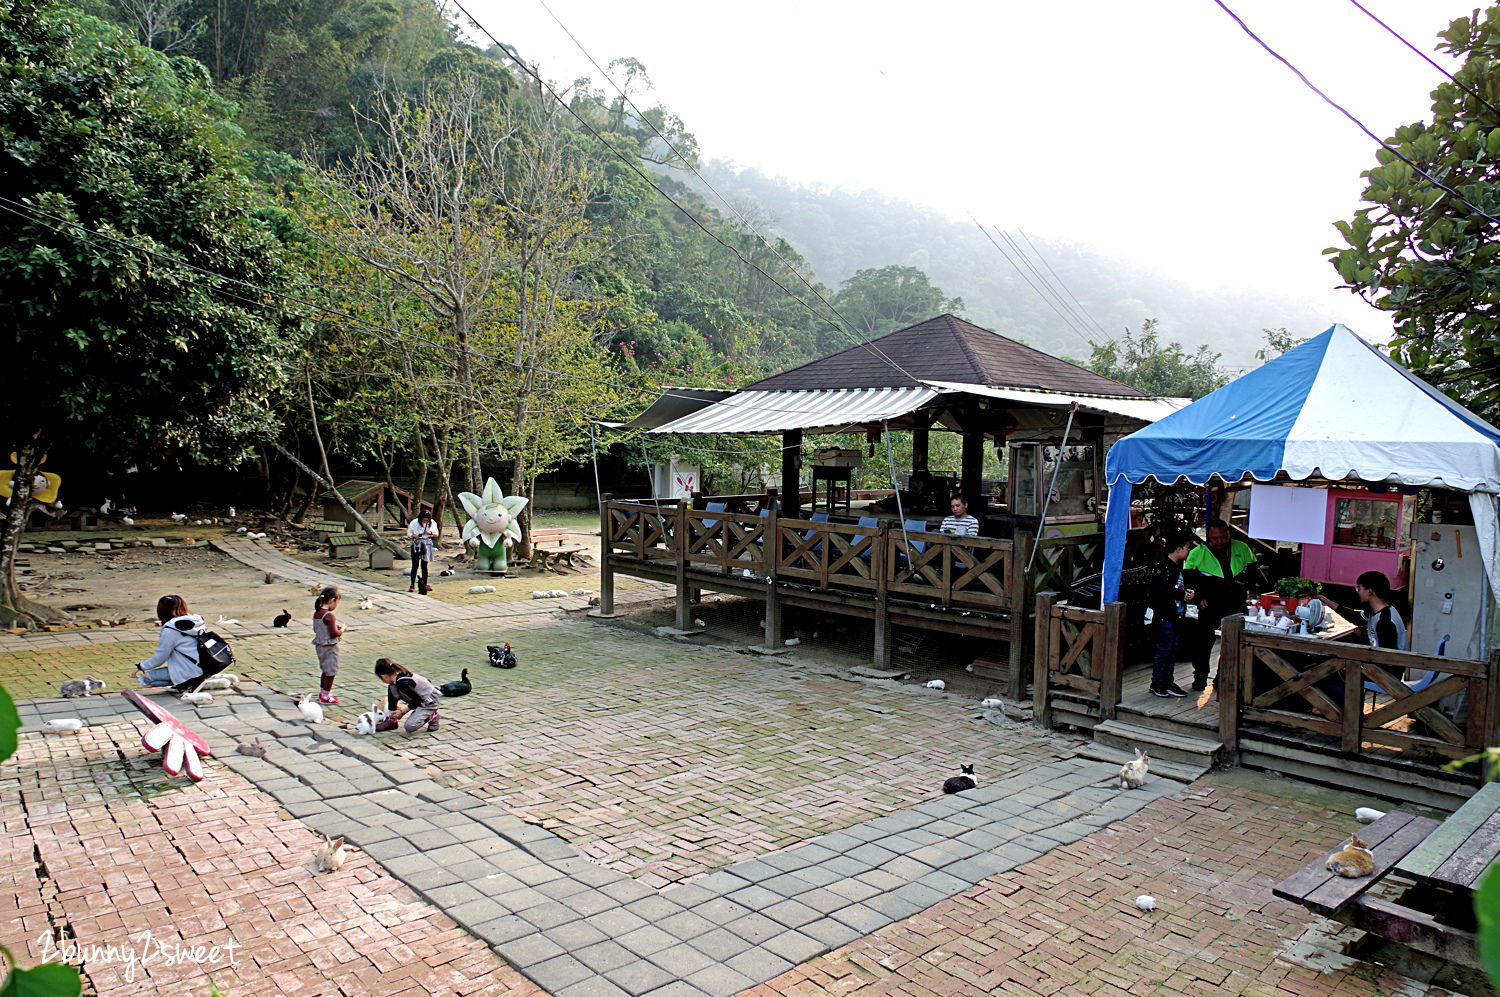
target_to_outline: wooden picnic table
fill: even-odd
[[[1500,783],[1487,783],[1459,809],[1397,864],[1396,870],[1420,883],[1467,894],[1477,890],[1484,875],[1500,855]]]
[[[1477,968],[1479,964],[1476,936],[1467,926],[1472,923],[1473,894],[1500,855],[1500,784],[1489,782],[1443,823],[1393,810],[1358,833],[1374,853],[1375,871],[1371,876],[1351,879],[1338,876],[1325,869],[1325,854],[1273,888],[1273,895],[1298,903],[1322,915],[1432,955]],[[1393,872],[1417,884],[1398,898],[1372,895],[1368,892]]]

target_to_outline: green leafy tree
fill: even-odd
[[[1091,342],[1092,355],[1085,366],[1098,373],[1136,388],[1152,396],[1199,398],[1226,384],[1229,376],[1217,366],[1221,356],[1202,345],[1195,353],[1189,354],[1176,342],[1164,344],[1160,342],[1156,319],[1147,319],[1138,335],[1127,331],[1122,339],[1103,343]]]
[[[861,269],[843,283],[832,303],[851,328],[851,332],[866,341],[943,313],[961,313],[964,307],[962,298],[947,298],[941,289],[933,286],[925,273],[914,267],[893,265],[875,269]],[[832,338],[823,346],[841,349],[850,345],[842,334],[832,334]]]
[[[33,0],[0,4],[0,212],[0,329],[12,357],[25,358],[25,372],[0,398],[0,453],[17,453],[16,491],[0,537],[0,620],[56,615],[20,596],[14,579],[14,555],[25,521],[33,475],[54,441],[65,438],[126,459],[143,448],[194,451],[227,443],[258,419],[279,385],[287,332],[295,322],[274,295],[299,284],[270,216],[227,146],[227,107],[214,95],[196,62],[169,59],[132,42],[112,26]]]
[[[1289,334],[1285,327],[1279,328],[1266,328],[1262,329],[1265,340],[1265,345],[1255,353],[1256,358],[1263,362],[1271,360],[1289,351],[1302,343],[1307,341],[1306,337],[1298,338]]]
[[[1461,196],[1444,193],[1387,149],[1377,150],[1378,165],[1362,174],[1368,181],[1362,208],[1348,221],[1335,222],[1347,245],[1326,250],[1346,286],[1394,317],[1395,334],[1390,345],[1394,356],[1419,375],[1439,385],[1491,420],[1500,415],[1500,227],[1493,219],[1500,216],[1500,96],[1500,5],[1456,20],[1441,35],[1437,50],[1462,60],[1454,79],[1432,90],[1432,119],[1399,128],[1387,144]]]

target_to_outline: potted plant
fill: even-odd
[[[1273,592],[1263,593],[1260,600],[1263,609],[1269,611],[1275,606],[1282,606],[1288,615],[1293,614],[1301,601],[1320,594],[1321,590],[1321,583],[1315,580],[1301,577],[1286,577],[1276,581],[1273,586]]]

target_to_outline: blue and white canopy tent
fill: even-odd
[[[1491,593],[1500,598],[1500,431],[1395,363],[1341,324],[1334,327],[1190,405],[1118,441],[1108,452],[1105,477],[1109,485],[1103,594],[1106,603],[1118,597],[1133,485],[1152,479],[1162,483],[1254,480],[1268,483],[1280,473],[1293,480],[1353,481],[1439,488],[1468,493]]]

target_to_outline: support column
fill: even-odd
[[[803,433],[801,429],[785,430],[782,435],[782,473],[781,492],[784,514],[794,518],[801,518],[800,492],[801,456]]]
[[[891,662],[891,629],[888,607],[888,572],[890,535],[888,522],[883,520],[872,540],[871,565],[876,575],[873,662],[876,667],[887,668]]]
[[[600,601],[597,614],[604,617],[613,617],[613,570],[611,562],[610,519],[609,505],[612,499],[612,494],[604,494],[600,503],[601,511]]]
[[[1018,529],[1013,538],[1010,589],[1011,619],[1010,643],[1008,648],[1007,693],[1014,702],[1024,700],[1026,688],[1026,668],[1025,653],[1028,648],[1027,631],[1032,624],[1029,615],[1034,609],[1032,602],[1033,596],[1027,566],[1034,540],[1031,534]]]
[[[691,599],[692,594],[687,581],[687,541],[689,526],[689,504],[685,502],[678,505],[676,535],[684,540],[676,548],[675,580],[676,584],[676,612],[675,627],[680,630],[689,630],[692,625]]]
[[[929,464],[930,431],[928,427],[922,426],[912,430],[912,466],[911,470],[913,474],[929,472]]]
[[[971,430],[965,429],[962,438],[962,452],[960,492],[965,498],[970,507],[971,514],[979,516],[984,512],[982,501],[982,480],[986,434],[981,430]]]

